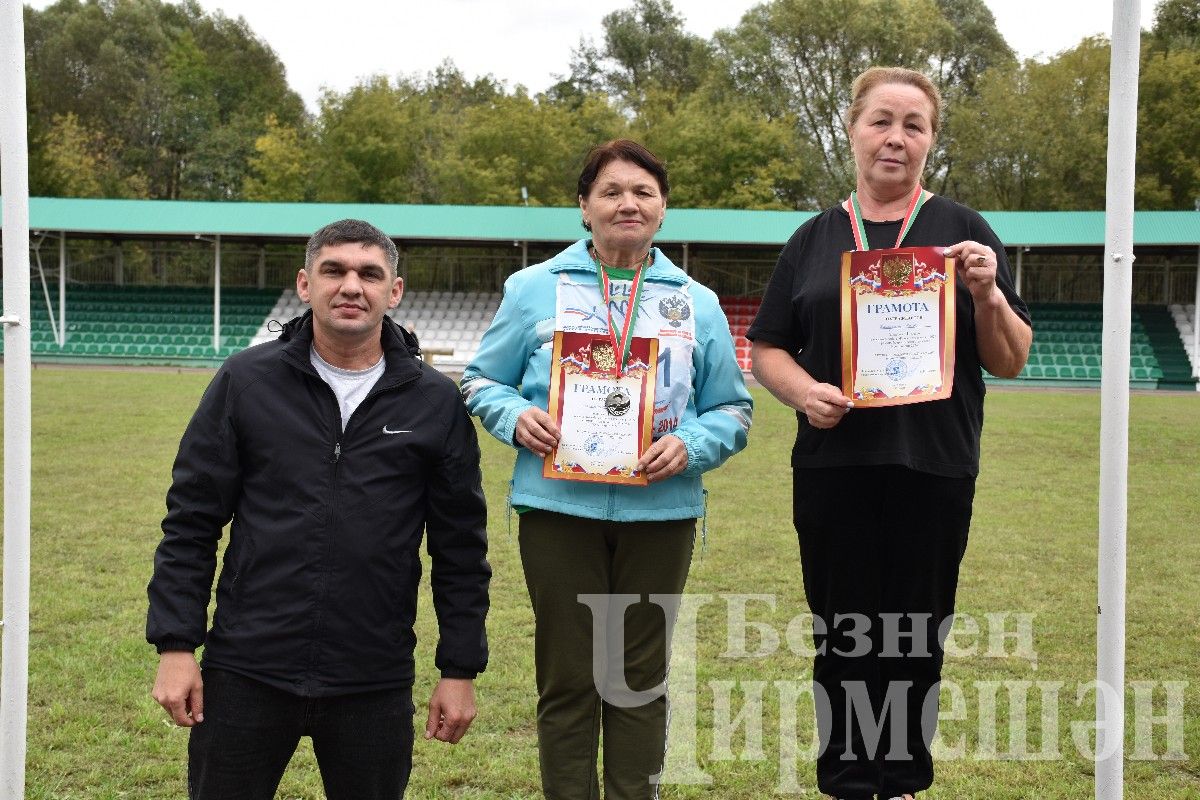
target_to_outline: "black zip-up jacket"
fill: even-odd
[[[343,429],[334,393],[310,365],[311,312],[284,325],[280,338],[230,357],[214,376],[184,434],[176,459],[149,594],[147,639],[160,650],[193,650],[204,644],[203,666],[234,671],[297,695],[322,696],[412,686],[421,535],[428,533],[433,601],[441,631],[434,661],[444,678],[473,678],[488,661],[485,628],[490,568],[486,560],[486,518],[476,434],[454,382],[415,358],[416,340],[385,317],[382,331],[385,371]],[[211,630],[204,630],[222,528],[231,521]]]

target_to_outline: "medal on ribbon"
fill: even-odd
[[[591,317],[607,321],[606,332],[595,329],[573,331],[555,330],[553,342],[548,411],[561,430],[560,441],[545,458],[542,469],[544,478],[645,486],[649,481],[638,467],[639,458],[651,444],[659,339],[632,335],[641,299],[644,273],[650,261],[649,253],[633,273],[622,325],[618,326],[614,312],[621,313],[607,270],[593,250],[601,299],[607,313]]]
[[[593,259],[597,269],[602,301],[606,312],[613,364],[611,370],[618,377],[626,371],[630,350],[630,342],[633,337],[634,323],[639,307],[643,282],[643,274],[650,260],[649,252],[634,272],[630,288],[630,294],[625,318],[619,334],[613,316],[612,284],[607,272],[597,253],[593,250]],[[598,369],[603,369],[596,355],[596,347],[593,347],[593,366]]]

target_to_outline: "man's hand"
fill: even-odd
[[[441,678],[435,688],[429,703],[429,712],[424,736],[426,740],[434,738],[452,744],[457,744],[466,733],[477,714],[476,710],[473,681],[469,679],[459,679]]]
[[[160,654],[160,661],[152,696],[168,713],[177,725],[188,728],[203,721],[203,683],[199,667],[193,653],[188,651],[167,651]]]

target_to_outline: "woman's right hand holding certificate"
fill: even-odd
[[[557,446],[560,440],[561,434],[558,426],[547,412],[537,407],[532,407],[521,413],[518,418],[514,432],[514,440],[517,445],[525,447],[542,458],[549,455],[553,448]]]
[[[827,383],[814,382],[807,389],[802,409],[811,426],[820,429],[829,429],[835,427],[855,404],[845,396],[840,388]]]
[[[778,399],[790,407],[804,413],[812,427],[820,429],[834,428],[855,404],[836,386],[816,380],[796,362],[792,354],[782,348],[760,340],[752,343],[752,363],[755,378]]]

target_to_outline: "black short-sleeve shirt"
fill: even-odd
[[[977,476],[985,390],[976,343],[973,301],[963,282],[956,282],[956,332],[954,382],[951,398],[891,407],[852,409],[834,429],[814,429],[802,413],[798,413],[798,432],[792,456],[793,468],[895,464],[947,477]],[[747,338],[783,348],[793,354],[798,364],[818,381],[841,386],[840,298],[839,281],[842,252],[855,249],[848,212],[839,205],[820,213],[801,226],[784,247]],[[970,239],[994,249],[998,258],[997,283],[1014,311],[1029,324],[1028,308],[1016,293],[1002,242],[977,212],[936,194],[927,200],[904,240],[903,246],[946,246]],[[865,222],[870,248],[892,248],[900,229],[900,222]]]

